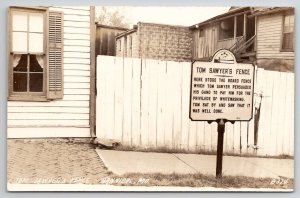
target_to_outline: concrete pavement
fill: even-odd
[[[216,159],[216,155],[183,154],[167,153],[138,152],[95,149],[96,151],[104,163],[108,170],[118,175],[122,175],[128,173],[155,173],[170,174],[174,173],[181,174],[185,174],[198,173],[211,175],[215,175]],[[294,159],[253,158],[255,157],[253,157],[223,156],[223,175],[232,176],[243,176],[261,178],[276,178],[281,177],[294,178]]]

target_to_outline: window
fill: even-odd
[[[294,47],[293,45],[294,43],[294,14],[284,15],[283,26],[282,44],[282,50],[288,50],[292,51]]]
[[[234,36],[234,18],[232,17],[227,19],[226,19],[220,22],[219,29],[219,40],[233,38]]]
[[[48,12],[47,9],[34,9],[13,7],[10,8],[9,23],[10,27],[9,32],[10,43],[9,64],[9,99],[14,100],[42,100],[62,98],[62,37],[62,13]],[[47,20],[49,20],[49,27],[47,27]],[[48,37],[49,42],[46,41]]]

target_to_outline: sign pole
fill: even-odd
[[[217,154],[216,171],[216,178],[221,178],[222,176],[222,170],[223,152],[223,144],[225,128],[225,123],[223,119],[219,119],[221,120],[217,120],[218,124],[218,133],[217,150]]]

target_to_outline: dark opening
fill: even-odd
[[[241,15],[237,16],[236,33],[236,37],[238,37],[243,36],[244,24],[244,15]]]
[[[224,39],[233,38],[234,36],[234,18],[232,17],[227,19],[226,19],[220,22],[219,29],[219,38],[220,40]]]
[[[251,17],[253,18],[248,18],[247,21],[246,36],[246,40],[248,40],[254,36],[255,34],[255,18]],[[245,50],[248,52],[250,52],[254,51],[254,41],[253,44],[252,44]]]

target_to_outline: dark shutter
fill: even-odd
[[[47,76],[48,82],[47,98],[50,99],[59,99],[63,98],[63,13],[59,12],[54,12],[50,11],[49,14],[49,45],[48,43],[49,49],[48,60],[49,60]]]

